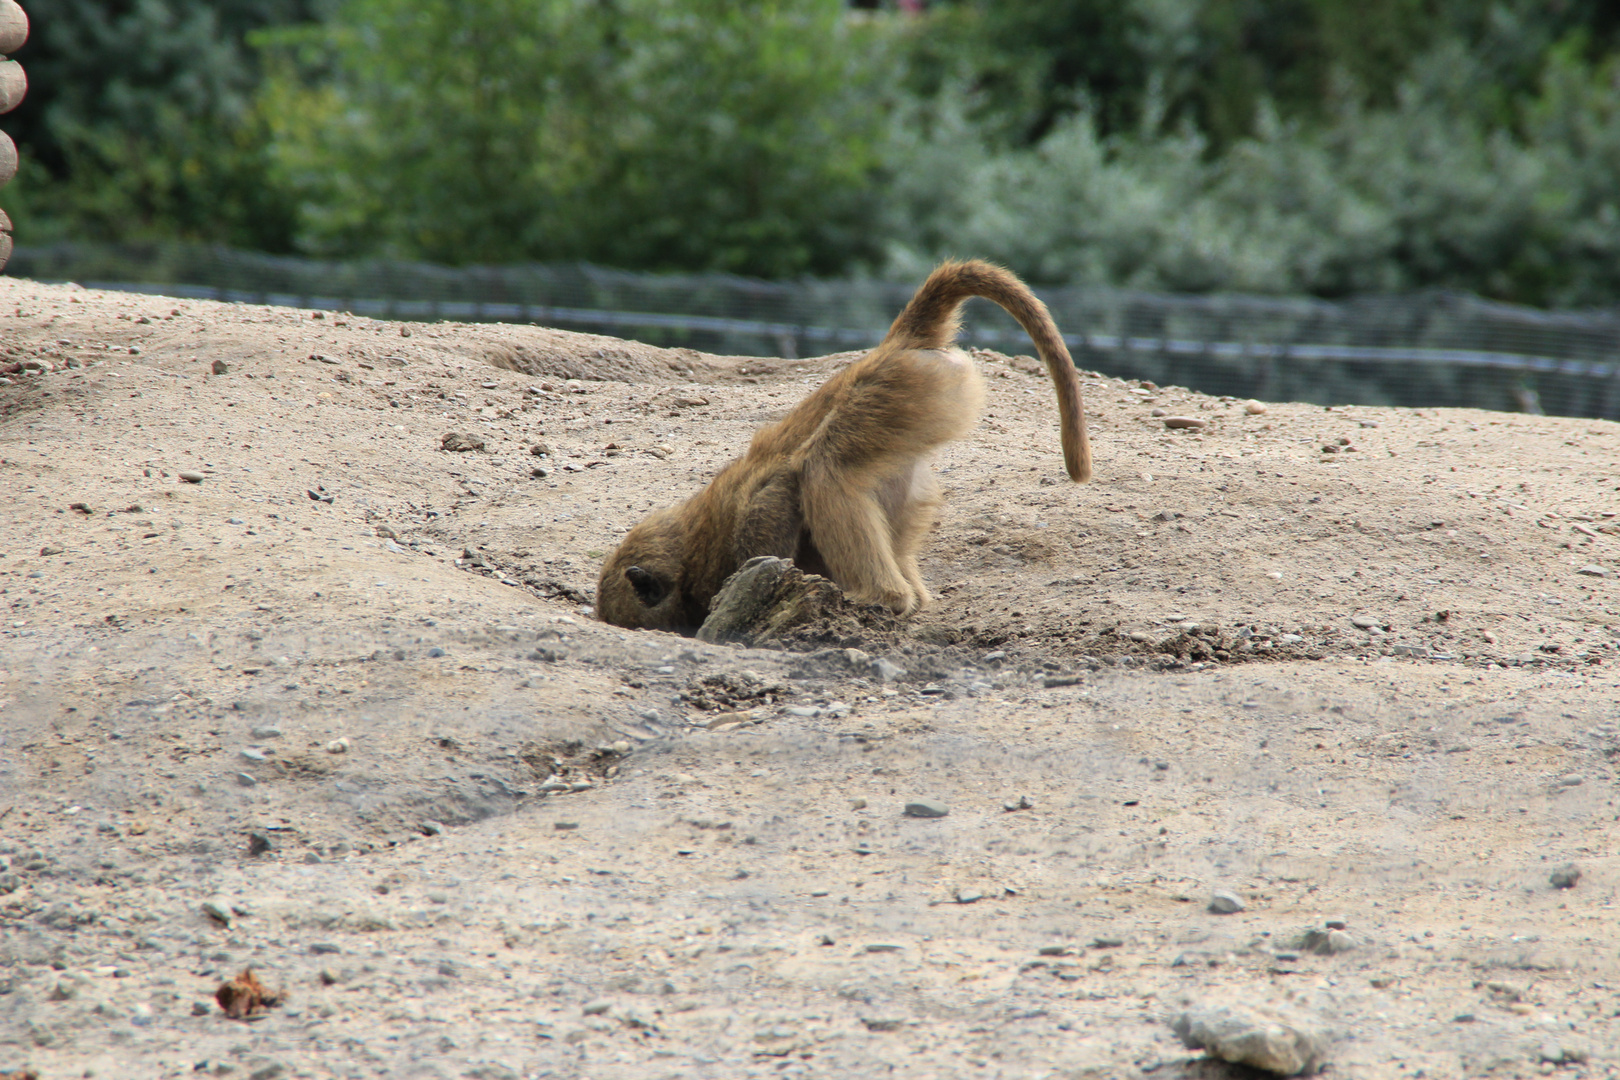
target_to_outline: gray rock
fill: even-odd
[[[1572,863],[1554,870],[1551,874],[1549,880],[1552,886],[1559,889],[1569,889],[1574,887],[1582,877],[1582,872],[1579,867]]]
[[[482,450],[485,446],[484,441],[476,435],[454,432],[448,432],[441,437],[441,449],[454,452],[462,452]]]
[[[1381,628],[1380,620],[1373,616],[1369,615],[1356,615],[1351,618],[1352,625],[1360,629],[1370,630],[1377,628]]]
[[[1605,578],[1613,576],[1614,572],[1609,568],[1596,564],[1589,564],[1580,568],[1577,573],[1589,576],[1603,577]]]
[[[883,683],[890,683],[904,678],[907,673],[905,669],[884,658],[876,658],[871,661],[868,668],[869,674]]]
[[[1306,931],[1300,938],[1298,942],[1299,947],[1318,955],[1329,956],[1351,951],[1359,947],[1360,943],[1356,937],[1342,928],[1331,928],[1326,930],[1314,929]]]
[[[211,365],[211,372],[215,375],[222,375],[228,373],[229,369],[229,365],[223,359],[215,359]]]
[[[949,813],[948,806],[941,801],[930,799],[919,799],[910,801],[906,804],[903,812],[907,816],[921,818],[940,818],[945,816]]]
[[[233,914],[228,902],[219,898],[214,898],[206,901],[200,906],[203,914],[222,927],[229,928],[233,919]]]
[[[192,471],[183,471],[176,474],[180,480],[187,483],[198,484],[202,483],[205,478],[203,473]]]
[[[1328,1041],[1327,1031],[1313,1019],[1291,1011],[1224,1005],[1200,1005],[1188,1009],[1171,1018],[1171,1026],[1187,1047],[1197,1049],[1228,1062],[1240,1064],[1286,1076],[1297,1075],[1321,1063],[1326,1056]]]
[[[1220,914],[1230,914],[1245,911],[1246,903],[1235,893],[1227,890],[1215,890],[1207,907],[1210,912]]]
[[[258,780],[250,774],[245,772],[236,772],[235,777],[238,784],[244,787],[253,787],[257,785]]]
[[[251,732],[254,738],[261,739],[269,739],[280,738],[283,733],[282,728],[272,725],[261,725],[253,728]]]
[[[253,748],[244,748],[239,751],[241,757],[246,761],[254,763],[262,763],[267,760],[267,755],[263,751]]]
[[[842,592],[830,580],[805,573],[788,560],[762,555],[750,560],[726,581],[711,603],[709,614],[697,632],[697,639],[713,644],[735,642],[751,645],[777,638],[799,626],[841,613],[847,607]]]
[[[1536,1055],[1537,1061],[1555,1065],[1570,1064],[1581,1064],[1587,1062],[1588,1056],[1583,1049],[1562,1044],[1551,1039],[1539,1045]]]

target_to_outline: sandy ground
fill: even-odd
[[[600,625],[589,609],[599,558],[644,511],[687,494],[841,361],[719,358],[531,327],[414,324],[0,282],[0,899],[0,1067],[60,1077],[1204,1077],[1254,1075],[1181,1046],[1167,1020],[1189,1004],[1238,1002],[1311,1015],[1331,1032],[1326,1075],[1353,1077],[1620,1076],[1620,809],[1620,424],[1496,413],[1245,404],[1085,376],[1099,476],[1084,488],[1063,480],[1051,392],[1030,360],[979,354],[991,390],[987,418],[938,462],[949,501],[922,566],[938,602],[899,634],[830,642],[819,651],[740,650]],[[213,991],[249,966],[281,1000],[245,1020],[225,1017]],[[1355,947],[1327,956],[1307,947],[1332,919]],[[1203,430],[1168,431],[1153,410],[1205,419]],[[483,451],[442,451],[447,432],[477,435]],[[851,647],[904,669],[885,682]],[[915,800],[944,803],[944,818],[905,816]],[[1244,911],[1210,911],[1216,889],[1237,894]]]

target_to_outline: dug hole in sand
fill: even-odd
[[[937,461],[947,501],[922,563],[937,602],[914,621],[829,626],[784,648],[739,648],[604,626],[589,614],[599,560],[646,511],[685,496],[849,356],[799,361],[722,358],[534,327],[379,322],[345,315],[106,293],[1,279],[0,295],[0,1067],[57,1077],[205,1074],[245,1077],[1238,1076],[1175,1030],[1226,1031],[1235,1015],[1302,1017],[1294,1064],[1354,1077],[1611,1076],[1620,1066],[1616,755],[1620,753],[1620,424],[1478,412],[1245,403],[1084,375],[1098,478],[1082,487],[1063,478],[1052,391],[1033,360],[977,353],[990,387],[985,420]],[[228,1017],[214,995],[232,981],[266,990]],[[483,449],[443,450],[449,433]]]

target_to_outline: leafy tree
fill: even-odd
[[[1164,131],[1189,123],[1206,137],[1209,154],[1256,133],[1262,113],[1270,109],[1285,120],[1323,123],[1345,105],[1393,108],[1398,90],[1416,62],[1447,41],[1459,42],[1476,59],[1475,107],[1498,123],[1511,123],[1517,102],[1534,95],[1553,45],[1578,35],[1589,61],[1620,44],[1620,8],[1606,0],[1494,0],[1125,0],[943,0],[925,32],[915,35],[914,54],[924,63],[948,55],[956,72],[966,70],[982,99],[976,117],[996,119],[1026,145],[1039,141],[1066,116],[1085,111],[1104,136]]]
[[[870,185],[885,127],[878,28],[847,20],[839,0],[494,0],[472,6],[445,0],[351,0],[319,31],[279,35],[267,99],[282,174],[304,197],[303,243],[311,250],[391,252],[449,262],[585,259],[639,268],[723,269],[770,276],[837,272],[869,249]]]
[[[29,0],[32,35],[18,56],[30,74],[30,95],[5,124],[19,143],[26,167],[7,193],[21,239],[34,241],[65,234],[88,240],[175,235],[277,250],[288,248],[291,204],[265,183],[265,132],[252,107],[259,71],[243,38],[256,27],[309,18],[321,0]]]

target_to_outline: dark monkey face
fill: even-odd
[[[660,511],[636,526],[604,565],[598,585],[596,614],[606,622],[625,627],[690,631],[696,624],[692,621],[681,584],[684,564],[684,551],[679,526],[672,510]]]

